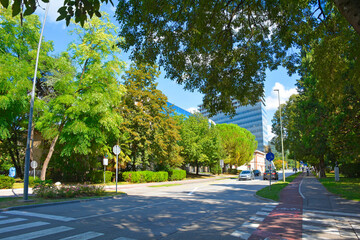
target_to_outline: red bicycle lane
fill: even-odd
[[[303,199],[300,194],[298,189],[303,177],[303,173],[297,177],[283,189],[280,193],[280,202],[278,206],[266,217],[262,223],[252,234],[249,238],[249,240],[272,239],[270,240],[284,239],[302,240],[302,223],[303,203]]]

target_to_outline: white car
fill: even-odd
[[[254,175],[253,171],[247,170],[242,171],[239,175],[238,180],[253,180],[255,179],[255,175]]]

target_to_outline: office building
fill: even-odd
[[[252,133],[255,137],[258,144],[257,150],[264,152],[264,146],[268,144],[268,140],[267,138],[268,134],[267,129],[267,116],[264,103],[260,101],[253,106],[252,105],[242,106],[237,101],[233,100],[233,105],[236,111],[235,115],[232,117],[228,116],[223,113],[220,113],[210,118],[217,124],[227,123],[229,124],[231,123],[236,124],[241,127],[246,129]],[[209,113],[200,104],[199,110],[205,117],[209,117]]]
[[[173,109],[176,114],[180,115],[184,115],[186,118],[190,116],[191,114],[191,113],[171,103],[167,102],[168,107]]]

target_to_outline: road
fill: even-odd
[[[239,181],[235,179],[223,179],[220,180],[180,185],[168,187],[137,187],[126,189],[128,196],[110,199],[45,206],[21,210],[3,212],[0,216],[0,239],[48,239],[50,235],[52,239],[184,239],[188,238],[195,239],[235,239],[231,234],[246,221],[260,210],[266,206],[270,206],[268,202],[259,199],[254,196],[255,192],[268,184],[268,181],[257,179],[253,181]]]

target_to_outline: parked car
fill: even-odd
[[[239,175],[238,180],[253,180],[255,179],[255,175],[254,175],[253,171],[247,170],[242,171]]]
[[[259,170],[253,170],[255,176],[261,176],[261,171]]]
[[[277,174],[276,170],[271,170],[271,174],[270,173],[270,170],[266,170],[263,175],[263,180],[269,180],[270,176],[271,175],[271,178],[271,179],[278,180],[278,172]]]

